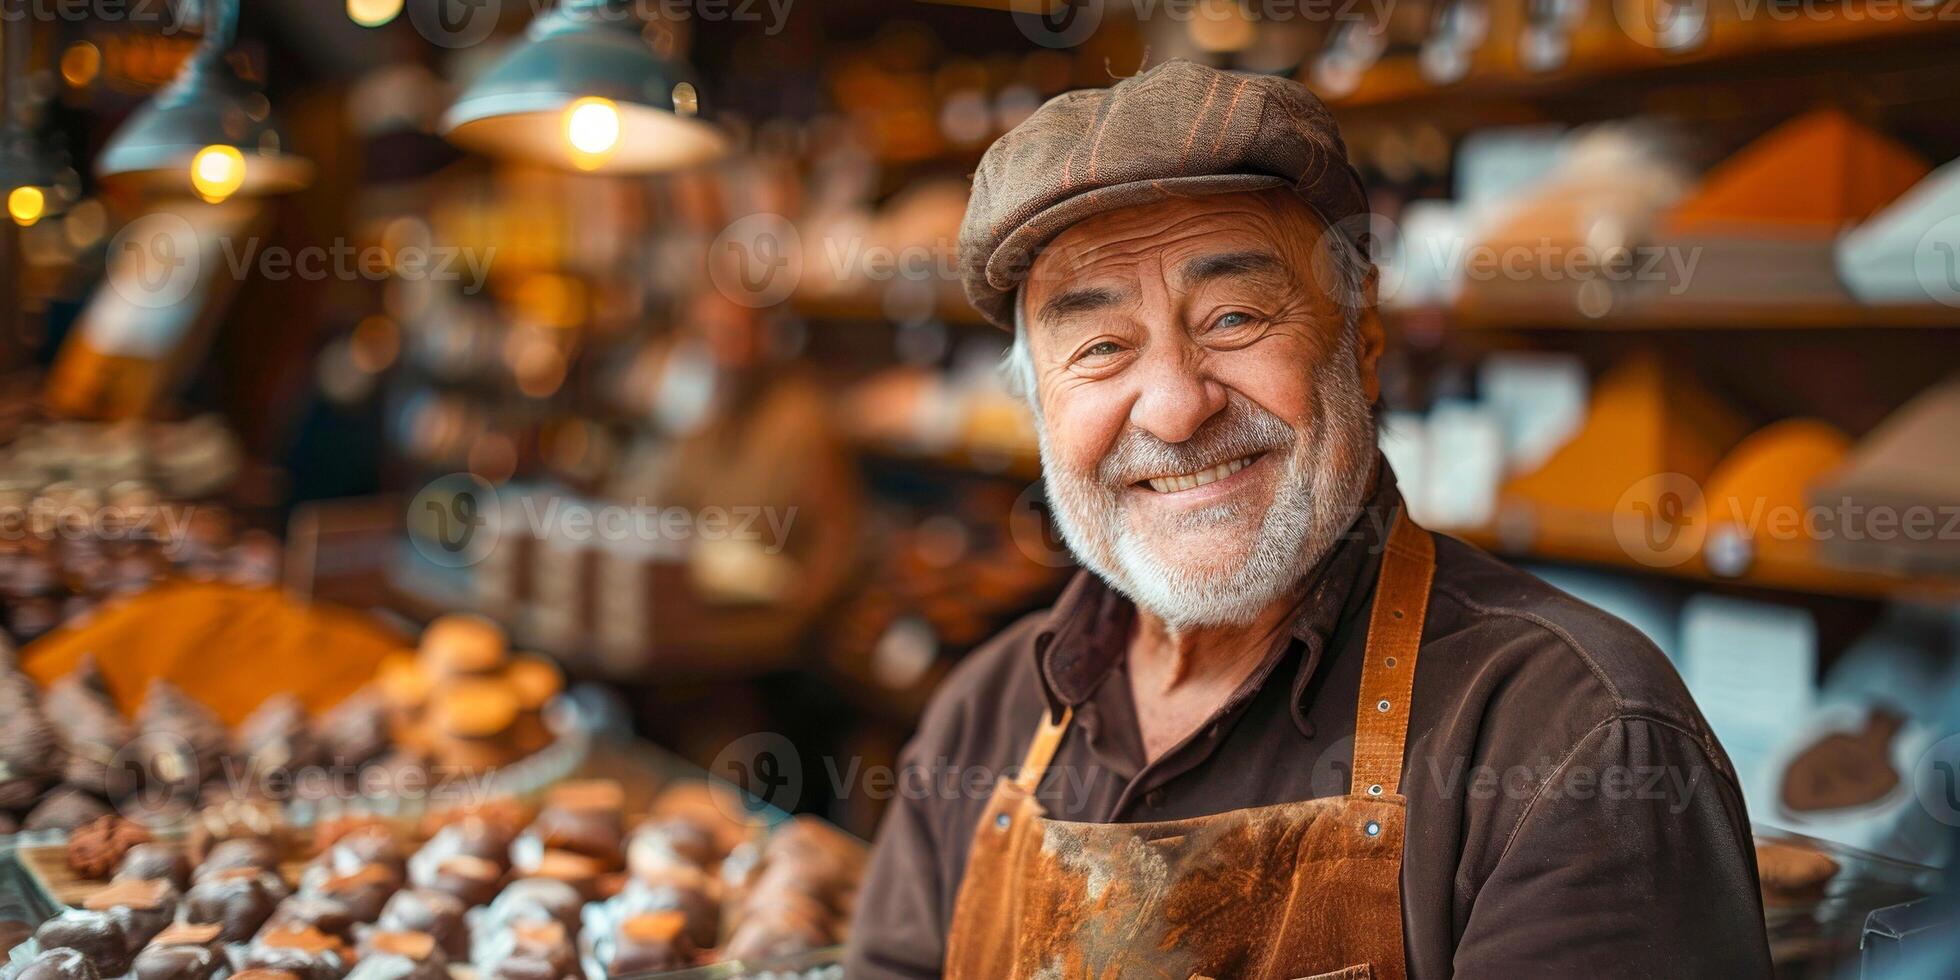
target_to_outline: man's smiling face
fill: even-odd
[[[1310,210],[1284,190],[1186,198],[1103,213],[1065,229],[1032,265],[1019,297],[1039,414],[1044,467],[1061,529],[1079,558],[1132,599],[1176,626],[1240,624],[1293,588],[1347,526],[1372,476],[1374,431],[1370,408],[1378,393],[1376,366],[1383,334],[1365,299],[1369,285],[1341,275],[1335,248]]]

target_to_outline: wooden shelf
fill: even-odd
[[[865,291],[846,295],[794,295],[788,303],[793,309],[811,319],[885,322],[889,320],[879,296]],[[971,304],[945,296],[936,304],[935,315],[947,324],[957,326],[991,326]]]
[[[1696,47],[1676,52],[1636,41],[1620,27],[1612,4],[1594,6],[1572,41],[1572,50],[1565,67],[1543,72],[1528,71],[1519,62],[1515,39],[1522,27],[1515,10],[1503,5],[1493,8],[1489,39],[1475,52],[1464,78],[1442,86],[1423,77],[1414,55],[1391,55],[1369,68],[1353,92],[1324,98],[1344,122],[1354,116],[1424,109],[1437,101],[1466,102],[1568,95],[1578,86],[1607,80],[1694,69],[1721,72],[1767,58],[1808,57],[1822,70],[1830,58],[1863,48],[1882,56],[1885,43],[1956,36],[1960,21],[1890,0],[1843,0],[1838,11],[1823,14],[1793,12],[1773,17],[1765,7],[1749,6],[1741,0],[1715,0],[1707,5],[1710,22],[1703,42]],[[1309,72],[1301,80],[1313,83]]]
[[[1540,534],[1527,544],[1512,541],[1494,529],[1448,529],[1443,532],[1504,557],[1591,565],[1700,583],[1720,584],[1817,595],[1864,599],[1920,601],[1934,603],[1960,603],[1960,579],[1844,568],[1785,550],[1760,553],[1741,576],[1724,576],[1710,570],[1704,553],[1677,565],[1662,567],[1639,562],[1619,546],[1609,528],[1602,526],[1597,533],[1556,537]]]
[[[1598,318],[1587,317],[1568,302],[1508,303],[1498,304],[1463,303],[1453,308],[1402,308],[1385,311],[1390,320],[1457,330],[1587,330],[1610,331],[1676,330],[1883,329],[1932,330],[1960,329],[1960,308],[1932,304],[1869,306],[1852,303],[1751,303],[1653,302],[1625,307]]]

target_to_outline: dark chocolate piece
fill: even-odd
[[[221,939],[225,942],[242,942],[252,937],[269,918],[282,895],[273,886],[268,873],[252,868],[236,868],[216,873],[195,884],[185,895],[181,905],[183,920],[195,923],[216,923],[222,927]]]
[[[468,855],[457,855],[441,862],[423,879],[415,882],[418,886],[450,894],[472,907],[489,903],[500,890],[502,871],[497,865],[487,860]]]
[[[345,939],[352,939],[358,919],[345,903],[330,897],[312,893],[302,892],[290,896],[280,902],[263,928],[274,929],[310,928]]]
[[[412,931],[432,935],[450,959],[467,959],[469,952],[469,931],[465,917],[467,906],[454,895],[434,890],[410,888],[400,891],[390,898],[376,924],[379,929],[390,931]]]
[[[107,912],[78,909],[69,909],[46,921],[35,931],[35,940],[41,949],[64,947],[80,951],[98,973],[107,976],[120,975],[129,968],[131,949],[123,924],[117,917]]]
[[[239,837],[215,843],[193,873],[193,882],[201,881],[217,873],[244,868],[274,870],[279,866],[281,858],[280,848],[270,839],[256,837]]]
[[[223,958],[213,947],[181,944],[161,945],[152,944],[138,953],[133,964],[133,980],[210,980],[224,964]]]
[[[609,943],[604,946],[605,965],[609,976],[680,969],[691,964],[697,952],[682,914],[676,910],[639,914],[623,921]]]
[[[110,813],[109,806],[94,794],[74,785],[61,785],[47,793],[38,805],[26,815],[21,824],[22,829],[28,831],[57,829],[73,830]]]
[[[14,974],[14,980],[99,980],[101,974],[83,953],[72,948],[46,948]]]
[[[252,772],[294,771],[319,764],[320,754],[303,705],[297,697],[289,693],[281,693],[268,698],[240,723],[234,734],[235,750]]]
[[[111,767],[117,752],[131,741],[135,732],[116,707],[92,655],[84,654],[74,671],[50,685],[42,701],[42,714],[54,729],[66,752],[64,782],[97,795],[107,796],[120,787],[111,785]]]
[[[0,668],[0,810],[20,810],[33,806],[44,788],[58,781],[62,773],[63,751],[56,730],[46,719],[41,710],[39,693],[32,681],[9,665]]]
[[[340,980],[352,966],[350,951],[342,940],[314,929],[303,927],[282,927],[264,931],[244,949],[240,961],[240,970],[269,969],[289,971],[304,980]]]
[[[559,880],[547,878],[526,878],[511,882],[486,909],[484,922],[491,928],[501,928],[508,924],[523,921],[557,921],[570,935],[576,935],[579,929],[584,901],[578,890]]]
[[[121,864],[115,875],[115,880],[166,880],[180,890],[189,887],[192,867],[181,847],[173,843],[148,842],[134,845],[125,854]]]
[[[144,774],[169,786],[195,787],[220,775],[222,762],[229,748],[230,736],[224,725],[212,711],[167,680],[153,679],[137,716],[136,727],[145,745],[153,746],[156,755],[142,761]]]
[[[109,912],[120,920],[131,952],[138,950],[172,922],[180,897],[174,886],[163,880],[129,880],[113,883],[89,896],[83,904],[86,910]]]

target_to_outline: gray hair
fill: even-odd
[[[1335,279],[1332,294],[1344,311],[1344,335],[1351,335],[1355,332],[1361,313],[1368,301],[1366,293],[1368,277],[1373,270],[1373,264],[1363,246],[1336,229],[1335,233],[1320,236],[1332,265]],[[1013,337],[999,367],[1007,391],[1021,397],[1027,402],[1037,422],[1041,421],[1036,372],[1027,341],[1026,318],[1021,289],[1012,297]]]

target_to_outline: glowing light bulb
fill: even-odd
[[[382,26],[394,20],[402,11],[404,4],[403,0],[346,0],[346,11],[349,18],[359,26],[371,28]]]
[[[14,189],[8,194],[7,201],[8,213],[16,223],[24,227],[33,225],[43,216],[45,208],[45,195],[39,188],[31,186],[21,186]]]
[[[565,111],[565,137],[571,148],[574,163],[583,169],[594,169],[617,149],[621,131],[621,125],[618,111],[612,100],[596,97],[586,97],[573,102]]]
[[[225,199],[238,190],[244,182],[246,165],[241,152],[232,145],[214,144],[199,150],[191,163],[191,179],[194,190],[207,202],[216,203]]]

